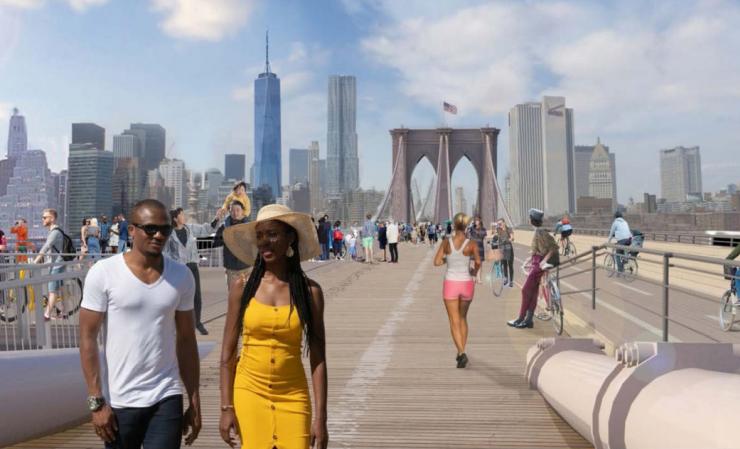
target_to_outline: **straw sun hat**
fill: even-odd
[[[224,242],[233,255],[243,262],[251,265],[255,262],[258,252],[256,244],[256,227],[258,223],[273,220],[281,221],[292,227],[298,233],[299,249],[301,261],[311,259],[319,255],[321,251],[316,231],[311,219],[310,215],[293,211],[285,205],[271,204],[260,208],[255,221],[228,227],[224,232]]]

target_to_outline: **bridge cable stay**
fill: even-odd
[[[388,203],[393,185],[396,180],[396,176],[398,168],[400,165],[403,145],[404,145],[403,139],[403,135],[400,135],[399,138],[399,146],[398,144],[399,151],[397,152],[396,159],[393,165],[393,170],[390,182],[386,190],[383,198],[377,209],[375,214],[372,218],[373,221],[377,220],[385,210],[388,205]]]
[[[501,192],[501,189],[499,184],[497,178],[495,171],[493,167],[493,162],[491,158],[483,158],[489,160],[486,169],[490,171],[494,185],[496,193],[496,199],[501,208],[505,222],[511,227],[513,228],[513,223],[505,201]],[[486,135],[486,144],[487,149],[490,148],[491,143],[490,140],[490,136]]]

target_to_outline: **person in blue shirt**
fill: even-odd
[[[127,250],[128,239],[129,235],[128,226],[129,224],[124,214],[119,214],[119,253],[125,253]]]
[[[614,213],[614,220],[612,224],[608,238],[607,243],[614,239],[618,245],[627,246],[631,244],[632,234],[629,225],[626,220],[624,220],[621,210]],[[625,250],[619,249],[615,252],[617,253],[616,262],[618,273],[624,273],[624,261],[622,256]]]
[[[108,221],[106,215],[102,215],[99,221],[100,233],[100,243],[101,253],[106,253],[108,246],[110,233],[110,229],[111,225]]]

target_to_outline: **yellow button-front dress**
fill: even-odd
[[[243,345],[234,383],[234,405],[242,440],[242,447],[246,449],[304,449],[309,447],[311,416],[311,406],[306,377],[301,358],[302,328],[296,308],[287,306],[270,306],[252,298],[244,314]]]

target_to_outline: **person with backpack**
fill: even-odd
[[[344,235],[341,229],[341,221],[337,220],[334,224],[332,235],[333,242],[332,246],[335,258],[337,259],[341,259],[343,255],[343,251]]]
[[[102,215],[99,221],[100,233],[100,245],[101,253],[106,254],[109,243],[111,225],[109,223],[106,215]]]
[[[65,270],[65,266],[62,262],[66,260],[65,258],[74,258],[74,247],[71,240],[56,223],[58,212],[54,209],[44,209],[42,213],[42,224],[49,230],[46,241],[35,258],[33,263],[48,263],[52,264],[49,273],[51,275],[62,274]],[[44,320],[57,319],[50,313],[55,309],[55,305],[59,296],[59,291],[62,285],[62,280],[53,280],[48,283],[48,299],[44,314]]]
[[[540,281],[543,273],[548,269],[559,264],[558,245],[553,236],[542,227],[545,212],[537,209],[530,209],[529,213],[530,223],[536,228],[531,245],[531,256],[530,261],[531,269],[522,288],[521,306],[518,318],[507,322],[508,325],[517,328],[532,328],[534,311],[536,307]]]

